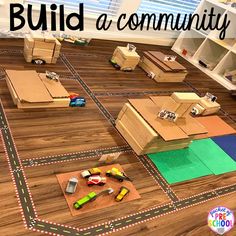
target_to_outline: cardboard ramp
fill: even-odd
[[[71,172],[63,174],[58,174],[57,179],[60,185],[65,198],[69,208],[72,216],[82,215],[85,213],[94,211],[100,209],[122,204],[122,203],[134,200],[141,198],[138,192],[132,182],[127,181],[123,181],[122,183],[117,180],[113,178],[107,178],[107,183],[103,186],[96,186],[88,187],[86,183],[86,179],[81,178],[81,170],[76,172]],[[81,209],[77,210],[73,207],[74,202],[85,196],[89,193],[93,191],[97,193],[106,189],[110,187],[114,189],[114,193],[110,195],[106,195],[99,197],[94,201],[84,205]],[[78,177],[79,183],[77,189],[75,193],[71,195],[65,193],[66,186],[68,181],[72,177]],[[120,202],[116,202],[114,198],[119,191],[121,186],[127,187],[131,192]],[[105,166],[98,167],[102,172],[102,176],[104,177],[106,171],[111,169],[114,167],[118,169],[123,172],[122,168],[118,163],[113,165]],[[122,210],[122,205],[121,208]]]
[[[208,131],[208,133],[206,134],[196,135],[194,139],[199,139],[215,137],[224,135],[235,134],[236,132],[236,130],[234,129],[219,117],[217,116],[208,116],[204,117],[201,117],[195,118],[198,122],[204,126],[205,126]]]
[[[46,90],[44,85],[40,79],[37,72],[35,71],[24,71],[6,70],[7,75],[9,80],[15,91],[21,103],[22,102],[35,103],[37,102],[42,103],[46,103],[53,102],[53,98],[52,98],[47,90]]]
[[[236,161],[236,135],[225,135],[227,136],[223,136],[212,138],[213,141],[226,153],[235,161]]]
[[[35,71],[32,70],[26,71],[7,70],[6,72],[7,74],[6,81],[14,103],[17,107],[21,109],[42,108],[50,108],[69,107],[70,100],[68,93],[59,81],[58,82],[51,80],[47,79],[45,74],[39,74]]]

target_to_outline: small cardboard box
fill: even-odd
[[[219,111],[221,107],[219,103],[215,102],[213,102],[203,97],[203,98],[200,99],[199,104],[201,106],[205,109],[204,110],[201,115],[205,116],[206,115],[210,115],[215,114]]]

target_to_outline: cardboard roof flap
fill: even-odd
[[[177,140],[184,139],[188,139],[189,137],[182,129],[175,124],[175,123],[160,119],[158,119],[157,115],[159,111],[159,107],[150,99],[129,99],[130,104],[136,109],[136,110],[149,124],[165,141]]]
[[[179,119],[176,123],[161,119],[156,116],[167,99],[171,98],[169,96],[165,96],[155,97],[152,96],[148,99],[130,99],[129,102],[154,130],[166,141],[186,139],[193,135],[200,134],[208,133],[207,129],[196,120],[189,115],[184,119]]]
[[[8,76],[8,80],[11,84],[18,98],[21,102],[36,103],[50,103],[54,101],[53,99],[58,98],[68,98],[69,94],[59,81],[57,82],[46,78],[46,74],[39,74],[35,71],[23,71],[7,70],[6,72]]]
[[[6,70],[6,73],[8,77],[7,79],[11,82],[12,86],[17,94],[18,98],[21,102],[36,103],[48,103],[53,102],[53,99],[44,85],[41,80],[37,72],[35,71],[30,70],[26,71]]]
[[[69,97],[69,93],[67,91],[62,85],[60,81],[54,81],[47,78],[45,74],[40,73],[39,76],[47,90],[50,94],[52,98],[67,98]]]
[[[186,71],[187,69],[178,62],[176,61],[171,62],[169,61],[164,61],[165,56],[166,55],[162,53],[157,51],[146,51],[148,52],[144,52],[144,56],[148,58],[151,61],[157,66],[161,68],[163,71],[168,72],[175,72]]]

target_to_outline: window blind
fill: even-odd
[[[143,13],[149,13],[149,14],[153,13],[158,14],[165,14],[163,13],[177,15],[179,12],[182,16],[182,14],[187,14],[194,13],[201,0],[142,0],[142,1],[138,10],[138,14],[140,15]]]
[[[104,13],[109,14],[107,15],[115,16],[120,6],[120,2],[121,0],[75,0],[59,0],[55,1],[49,0],[26,0],[25,2],[29,4],[36,5],[45,4],[50,5],[54,3],[55,4],[63,4],[67,10],[73,10],[78,9],[79,3],[84,3],[84,6],[85,14],[91,14],[98,15]]]

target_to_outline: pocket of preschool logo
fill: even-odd
[[[234,224],[234,216],[233,212],[229,209],[225,207],[217,207],[210,211],[208,215],[208,225],[211,229],[213,231],[220,235],[222,235],[229,231],[233,228]]]

